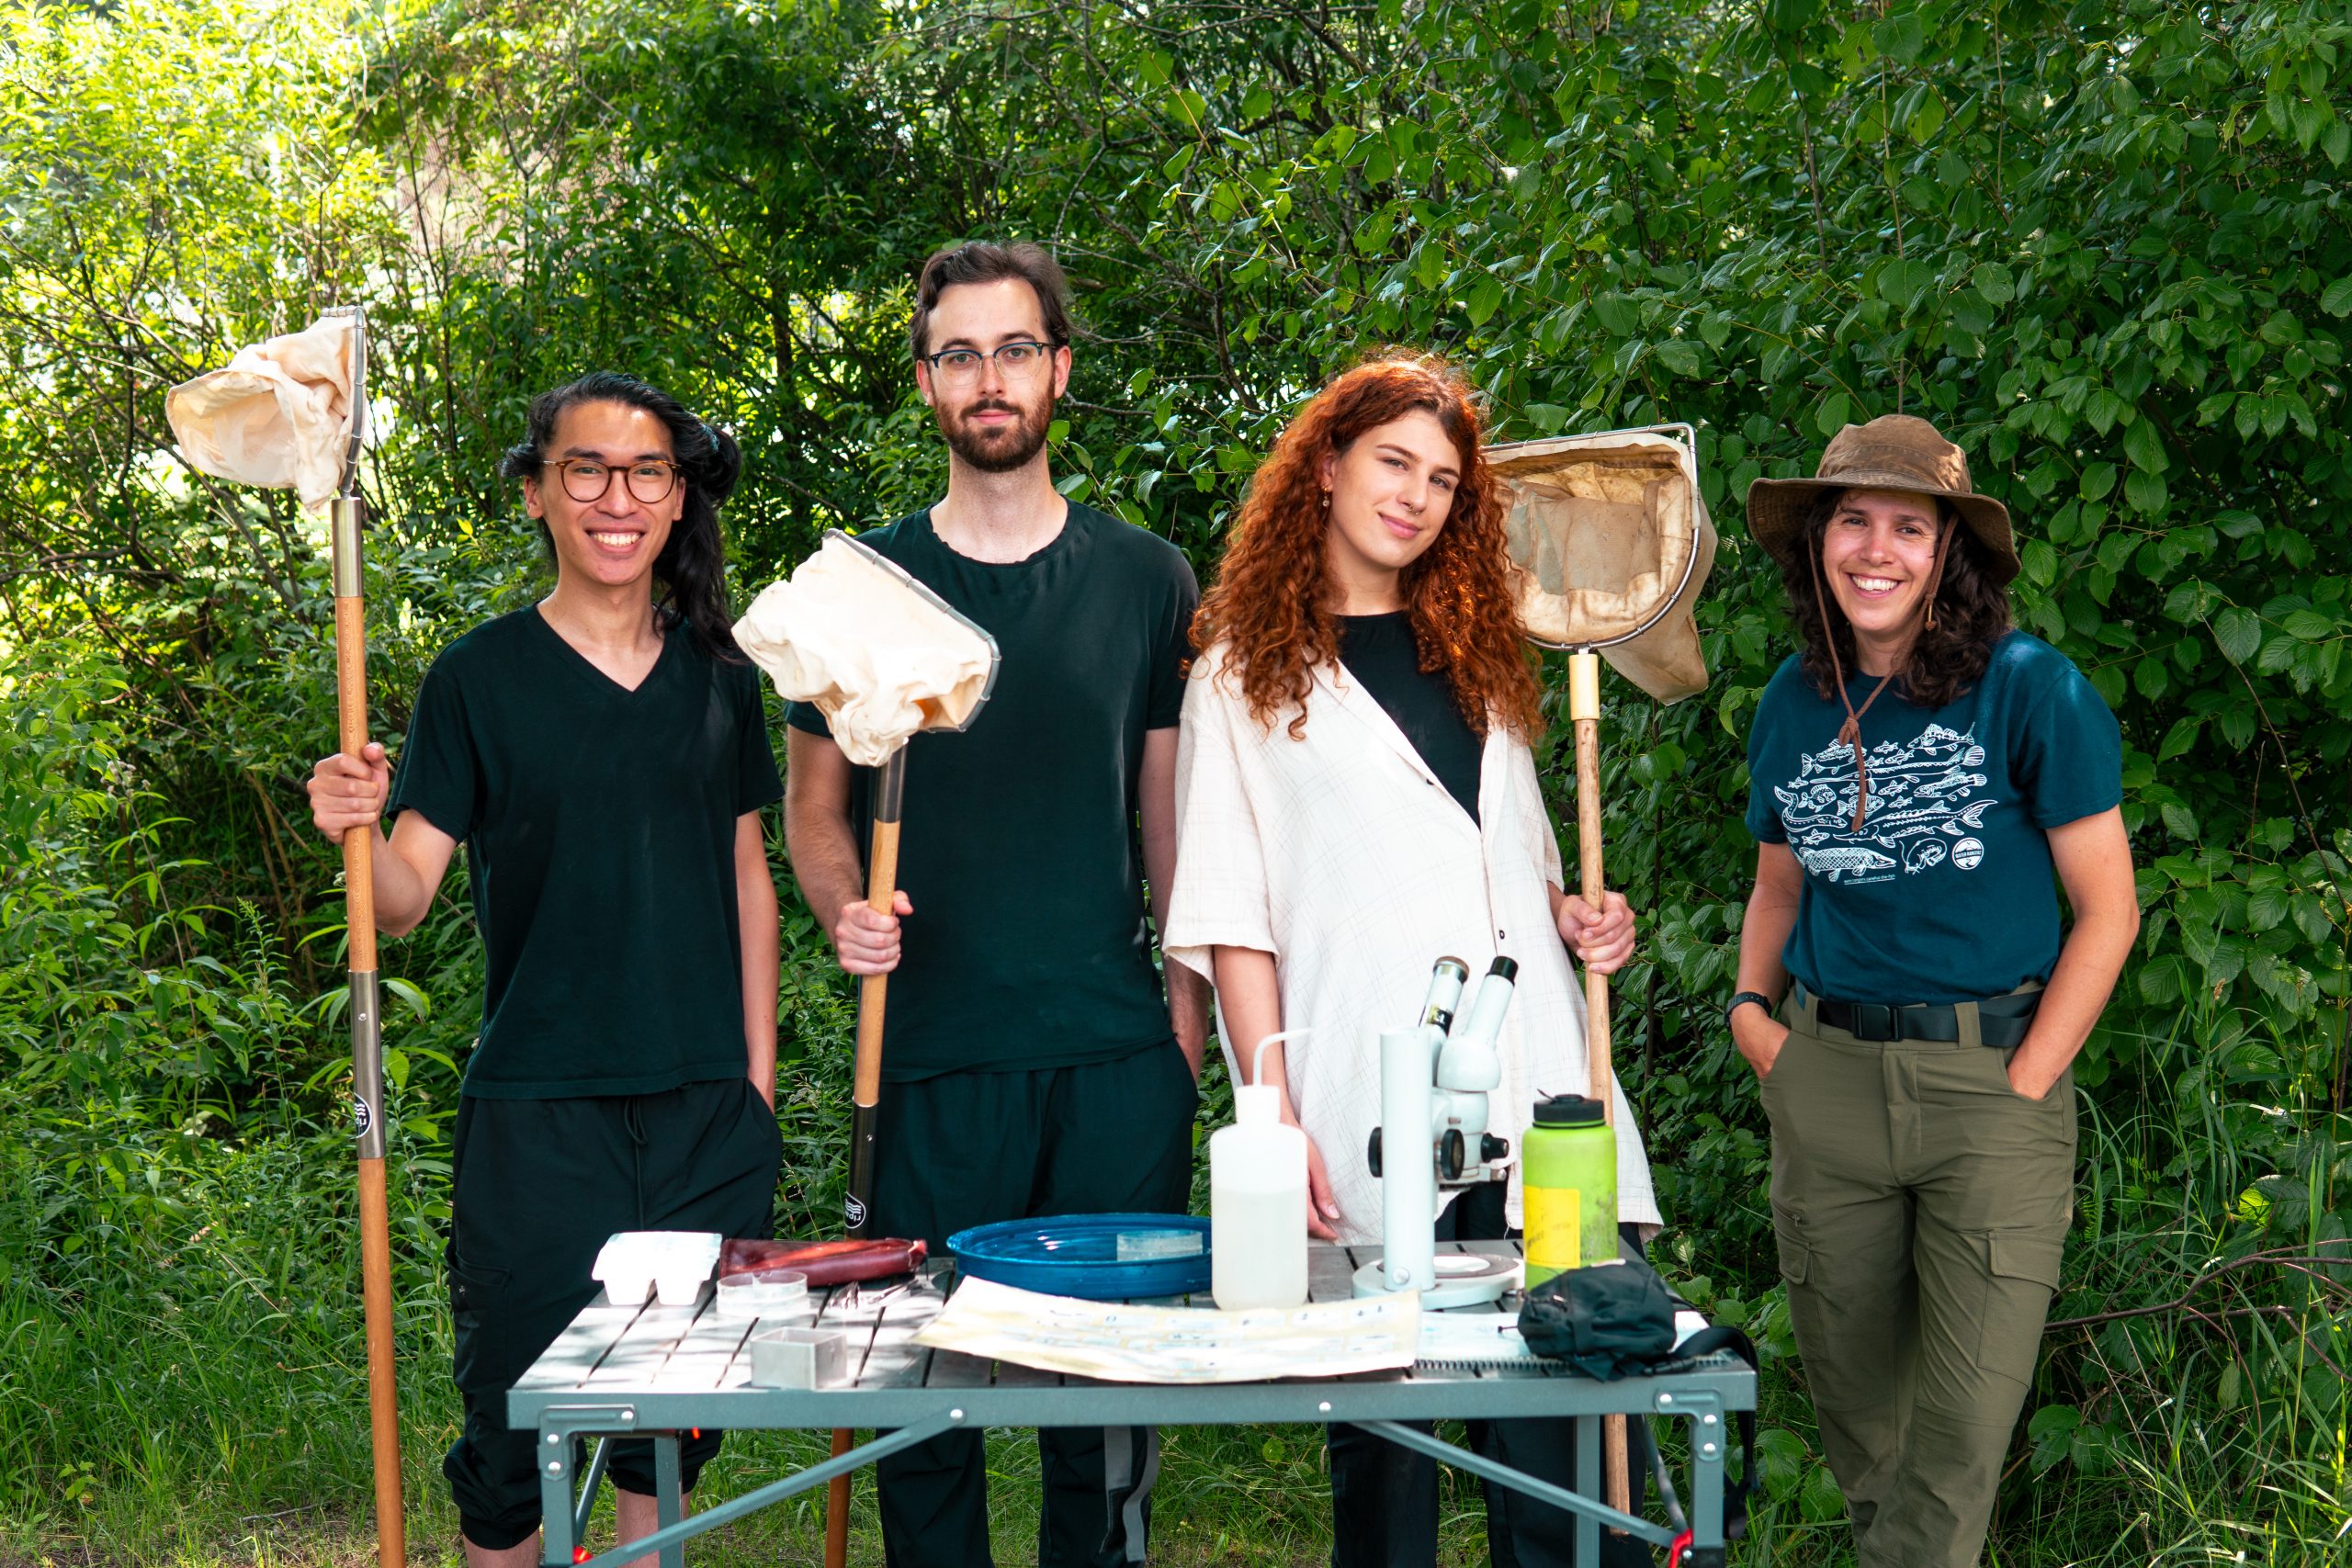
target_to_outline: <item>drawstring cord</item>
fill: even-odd
[[[636,1207],[636,1229],[647,1229],[643,1160],[649,1140],[643,1125],[640,1097],[631,1096],[624,1099],[623,1126],[631,1142],[633,1192]]]
[[[1899,671],[1891,671],[1882,678],[1858,710],[1852,703],[1847,690],[1823,584],[1818,547],[1807,551],[1817,606],[1833,670],[1833,678],[1847,716],[1836,737],[1852,751],[1857,773],[1857,796],[1849,831],[1860,832],[1867,811],[1868,789],[1867,765],[1860,736],[1860,719]],[[1935,626],[1934,605],[1940,583],[1951,525],[1947,523],[1939,531],[1926,598],[1926,628]]]

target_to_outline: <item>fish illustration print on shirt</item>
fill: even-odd
[[[1986,753],[1973,737],[1933,723],[1910,742],[1882,741],[1868,752],[1869,809],[1860,831],[1851,829],[1858,785],[1852,749],[1840,740],[1801,759],[1798,776],[1772,789],[1792,852],[1810,873],[1850,886],[1920,873],[1945,863],[1971,872],[1984,862],[1983,818],[1998,801],[1984,794]]]

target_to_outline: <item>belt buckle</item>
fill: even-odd
[[[1891,1004],[1856,1002],[1851,1004],[1853,1023],[1849,1032],[1859,1039],[1873,1043],[1891,1043],[1901,1039],[1896,1008]]]

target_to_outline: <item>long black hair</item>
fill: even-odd
[[[561,414],[584,403],[615,402],[643,410],[663,423],[686,491],[681,516],[651,569],[661,591],[655,607],[686,626],[699,649],[713,658],[739,662],[742,660],[731,634],[733,617],[724,581],[725,556],[718,510],[738,482],[743,460],[734,438],[699,418],[664,391],[636,377],[611,371],[594,371],[536,397],[528,408],[526,437],[504,453],[498,468],[503,477],[517,479],[539,476]],[[543,518],[538,525],[542,541],[551,547],[551,537]]]
[[[1983,678],[1995,645],[2012,626],[2007,589],[1991,573],[1991,555],[1949,502],[1938,500],[1939,525],[1946,539],[1942,570],[1933,603],[1934,625],[1919,631],[1901,675],[1903,697],[1918,706],[1937,709],[1957,699]],[[1802,669],[1810,685],[1826,701],[1838,696],[1828,639],[1833,637],[1845,671],[1859,673],[1860,666],[1851,626],[1816,571],[1829,522],[1847,491],[1834,489],[1820,495],[1807,513],[1795,548],[1782,564],[1784,588],[1802,644]]]

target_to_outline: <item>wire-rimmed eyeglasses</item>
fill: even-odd
[[[1055,351],[1051,344],[1034,341],[1006,343],[989,352],[959,347],[923,356],[934,375],[951,383],[966,383],[978,378],[984,363],[992,360],[1008,378],[1025,378],[1037,372],[1050,361]]]
[[[545,459],[545,465],[557,469],[564,492],[574,502],[592,504],[608,494],[614,473],[621,473],[628,494],[640,503],[650,505],[668,498],[676,488],[681,471],[676,464],[666,460],[642,459],[619,468],[594,458]]]

